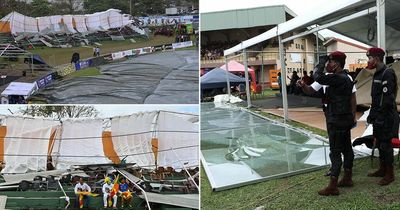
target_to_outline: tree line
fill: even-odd
[[[165,8],[177,6],[190,6],[192,5],[196,8],[198,8],[199,0],[129,0],[56,0],[52,1],[44,0],[0,0],[0,18],[3,17],[13,11],[15,11],[28,16],[34,17],[55,15],[76,14],[85,14],[103,11],[112,8],[119,9],[126,14],[131,14],[134,16],[143,16],[165,14]]]

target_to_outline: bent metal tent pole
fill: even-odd
[[[146,192],[147,191],[142,190],[144,189],[140,187],[135,181],[136,180],[130,179],[132,178],[128,175],[130,174],[125,174],[126,171],[125,170],[115,169],[126,178],[138,188],[143,194],[145,198],[145,200],[147,204],[148,209],[151,210],[151,209],[148,199]]]
[[[67,203],[67,205],[65,207],[66,210],[68,208],[70,204],[70,200],[69,196],[67,196],[59,180],[57,180],[58,185],[59,183],[60,188],[62,191],[64,195],[65,199]]]
[[[189,177],[193,182],[193,183],[199,191],[200,191],[199,187],[193,178],[187,170],[186,168],[177,154],[173,148],[171,146],[171,151],[174,153],[177,158],[179,162],[182,166],[182,167],[188,175]]]

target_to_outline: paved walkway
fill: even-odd
[[[302,96],[289,94],[288,96],[289,118],[307,125],[324,130],[326,130],[326,126],[325,117],[321,105],[321,99],[307,96]],[[271,97],[266,99],[254,100],[252,101],[252,105],[257,107],[266,112],[283,117],[282,101],[282,97]],[[353,139],[362,135],[365,129],[365,122],[358,122],[357,127],[351,130],[351,135]],[[363,113],[358,111],[357,115],[357,119],[361,117]]]

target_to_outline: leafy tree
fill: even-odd
[[[24,1],[10,0],[0,0],[0,18],[14,11],[18,12],[22,14],[26,14],[27,13],[29,9],[29,5],[25,2]]]
[[[83,11],[78,11],[80,1],[78,0],[57,0],[59,1],[52,2],[51,5],[53,12],[54,15],[59,15],[72,14],[76,14],[81,12]]]
[[[30,14],[26,14],[24,15],[29,15],[35,17],[52,15],[53,13],[51,5],[47,0],[33,0],[31,4],[31,12]]]
[[[93,117],[97,117],[99,112],[92,106],[82,105],[63,105],[55,106],[35,105],[31,105],[26,107],[26,109],[21,109],[22,114],[34,117],[39,116],[53,118],[57,119],[66,118],[72,118]]]

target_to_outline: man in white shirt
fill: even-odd
[[[79,207],[79,196],[80,196],[79,192],[91,192],[91,188],[85,183],[82,177],[78,180],[80,181],[75,185],[74,191],[76,195],[76,207]],[[89,195],[83,195],[83,205],[87,208],[89,207],[90,197]]]
[[[113,200],[113,208],[116,208],[117,202],[117,196],[115,192],[114,195],[111,195],[111,193],[113,188],[113,184],[111,183],[111,179],[108,177],[105,178],[105,183],[104,183],[102,188],[103,196],[103,200],[104,208],[106,208],[108,207],[107,200],[110,196],[112,196]]]

